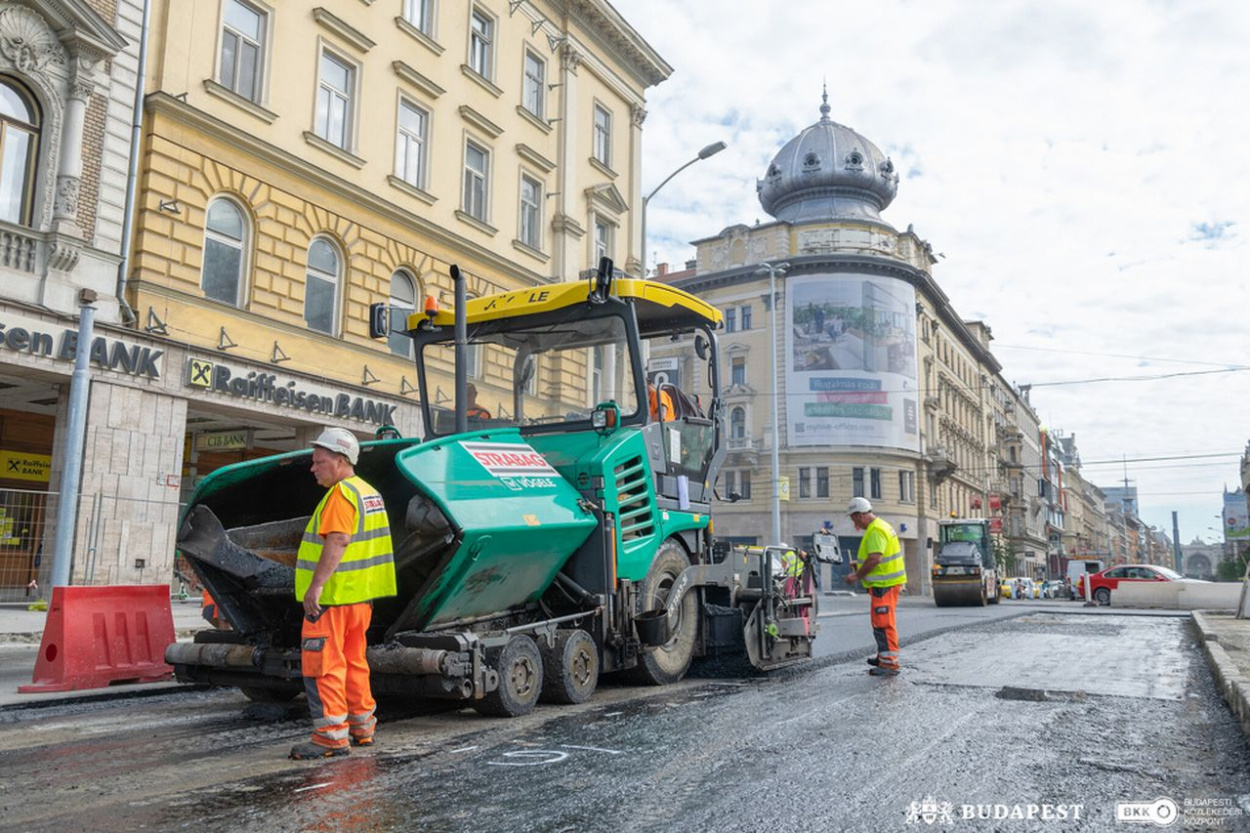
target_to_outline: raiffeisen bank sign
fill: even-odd
[[[79,335],[76,329],[59,327],[46,321],[10,314],[0,315],[0,352],[50,358],[57,361],[73,363]],[[89,354],[89,363],[98,367],[152,380],[161,379],[164,350],[101,335],[92,339]]]
[[[239,369],[217,361],[192,357],[188,360],[186,383],[189,387],[238,399],[271,404],[307,413],[346,419],[353,419],[377,425],[393,425],[394,405],[314,384],[295,378],[255,370]]]

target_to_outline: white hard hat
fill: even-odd
[[[872,505],[865,497],[854,497],[849,502],[847,510],[848,515],[853,515],[859,513],[868,513],[872,512]]]
[[[355,435],[346,429],[335,427],[327,427],[312,444],[336,453],[344,455],[353,466],[357,463],[359,452],[359,443]]]

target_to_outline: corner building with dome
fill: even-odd
[[[721,348],[728,456],[718,481],[717,535],[741,543],[767,543],[771,528],[773,488],[780,494],[782,539],[809,547],[812,534],[829,521],[845,551],[854,554],[860,538],[844,511],[851,496],[865,496],[898,533],[905,552],[909,594],[928,594],[940,519],[956,516],[997,518],[1002,544],[1010,543],[1021,575],[1046,571],[1049,507],[1038,507],[1036,475],[1027,461],[1038,456],[1038,421],[1026,398],[1006,381],[990,348],[991,330],[983,321],[963,321],[935,280],[933,248],[909,226],[902,232],[881,217],[898,192],[899,174],[893,162],[867,137],[831,119],[826,95],[818,119],[782,147],[757,183],[760,204],[772,220],[732,226],[698,242],[693,274],[674,275],[673,283],[718,306],[726,316]],[[656,357],[651,361],[697,393],[707,380],[694,366],[674,367],[674,358]],[[779,441],[780,477],[772,482],[771,452],[774,435]],[[778,431],[772,429],[772,394],[778,395]],[[770,265],[777,287],[770,299]],[[846,574],[846,563],[826,579]],[[775,339],[775,367],[769,339]]]

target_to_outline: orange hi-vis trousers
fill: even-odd
[[[303,619],[301,650],[302,671],[313,724],[312,743],[329,748],[343,748],[349,746],[349,738],[372,739],[376,722],[374,717],[375,701],[371,694],[366,656],[366,632],[371,622],[372,606],[369,602],[347,605],[323,607],[321,616],[314,622]]]
[[[899,645],[895,617],[896,606],[901,589],[901,585],[868,588],[871,606],[870,619],[878,652],[877,656],[879,667],[889,669],[899,670]]]

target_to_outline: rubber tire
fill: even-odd
[[[629,682],[646,685],[665,685],[680,681],[688,670],[693,656],[699,629],[698,595],[693,588],[688,588],[678,612],[674,636],[665,645],[645,650],[640,656],[638,665],[623,674]],[[668,594],[675,580],[690,564],[684,548],[677,541],[667,540],[660,547],[639,592],[639,604],[642,611],[656,609],[667,604]]]
[[[1093,600],[1099,605],[1110,606],[1111,592],[1108,588],[1102,587],[1104,588],[1099,588],[1093,592]]]
[[[543,683],[540,701],[545,703],[576,704],[588,701],[595,691],[600,671],[600,659],[597,646],[589,633],[580,629],[557,630],[554,647],[548,648],[543,641],[539,643],[543,666]]]
[[[513,717],[529,713],[537,703],[543,686],[543,663],[537,643],[528,636],[515,636],[502,648],[488,651],[486,657],[487,664],[497,670],[500,679],[498,687],[483,698],[473,702],[474,709],[483,715],[495,717]]]
[[[282,703],[292,701],[301,694],[302,690],[280,689],[274,689],[259,687],[240,687],[240,690],[249,701],[261,703]]]

